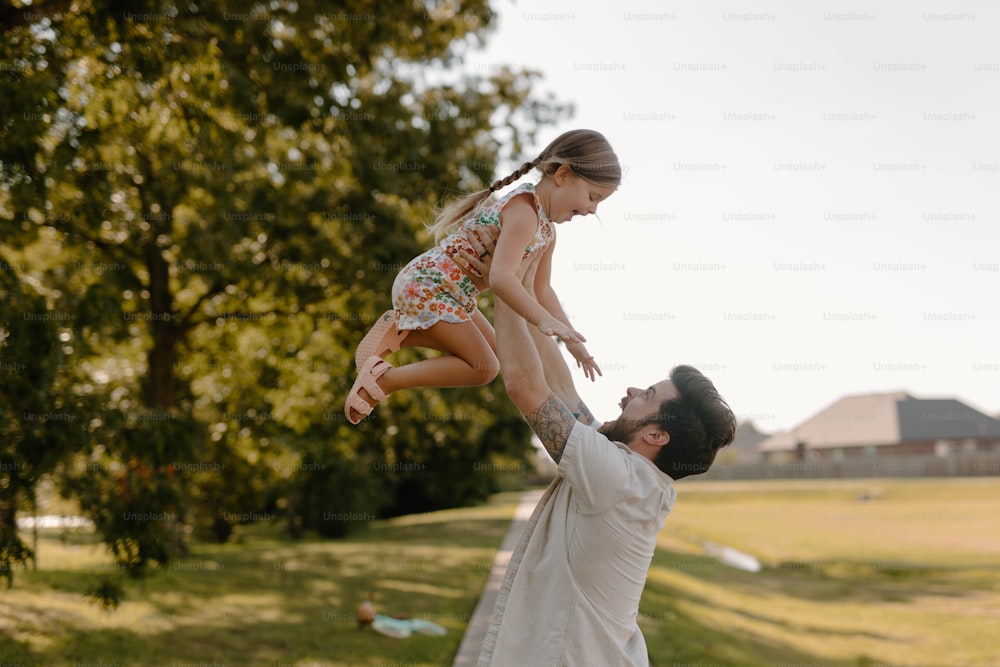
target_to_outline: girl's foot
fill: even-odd
[[[357,424],[365,417],[370,415],[375,405],[385,399],[386,395],[376,380],[393,367],[390,363],[373,354],[367,358],[359,371],[358,376],[347,397],[345,404],[345,415],[350,423]]]

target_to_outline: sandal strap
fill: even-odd
[[[373,406],[363,399],[358,391],[360,384],[357,379],[354,385],[349,393],[345,402],[344,412],[349,422],[356,425],[365,417],[369,416],[373,410]],[[361,416],[355,419],[351,415],[352,410]]]
[[[362,386],[376,402],[381,402],[385,400],[387,396],[377,383],[377,379],[386,372],[393,367],[390,363],[378,357],[370,357],[369,360],[377,359],[370,367],[367,360],[359,375]]]
[[[348,407],[365,416],[369,416],[375,407],[365,401],[358,393],[352,393],[349,397],[347,403]]]
[[[364,362],[354,383],[345,403],[345,415],[352,424],[360,423],[360,419],[356,420],[352,418],[350,413],[352,409],[361,415],[367,417],[375,408],[360,396],[360,388],[365,389],[373,400],[378,403],[386,399],[386,395],[375,380],[394,366],[379,357],[372,355]]]

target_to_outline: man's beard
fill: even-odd
[[[608,423],[599,428],[598,431],[613,441],[628,444],[634,434],[647,424],[640,421],[627,419],[623,417],[619,417],[618,419]]]

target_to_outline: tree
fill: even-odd
[[[446,69],[487,34],[493,15],[486,0],[433,4],[415,1],[375,9],[375,3],[270,2],[237,14],[214,3],[83,1],[0,9],[0,164],[0,216],[14,225],[5,247],[49,287],[49,308],[75,315],[62,334],[72,347],[83,443],[61,469],[64,491],[78,497],[121,562],[137,573],[183,549],[178,526],[189,522],[222,540],[241,517],[284,513],[293,532],[310,527],[339,534],[322,516],[378,515],[415,486],[426,490],[427,506],[474,499],[481,491],[465,488],[429,490],[484,453],[469,444],[514,412],[491,388],[447,392],[450,413],[479,411],[476,421],[420,419],[441,394],[415,391],[380,410],[384,418],[353,428],[336,417],[353,375],[351,350],[371,321],[387,307],[393,273],[429,241],[419,233],[444,193],[479,187],[493,178],[493,165],[517,157],[538,126],[559,119],[568,109],[531,93],[538,75],[504,68],[485,76],[462,77]],[[400,476],[387,483],[370,472],[398,456],[439,461],[423,482]],[[523,455],[529,439],[522,428],[523,442],[506,445],[509,456]]]
[[[53,389],[62,360],[56,327],[42,297],[20,283],[12,265],[3,260],[0,264],[0,364],[0,500],[0,577],[12,584],[14,566],[25,564],[34,557],[33,550],[22,541],[18,533],[16,517],[19,501],[34,502],[36,484],[41,476],[52,470],[62,454],[80,444],[73,439],[75,429],[64,427],[77,416],[59,400],[53,400]]]

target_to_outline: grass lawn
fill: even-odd
[[[1000,478],[950,478],[901,480],[802,480],[678,483],[678,502],[666,523],[641,606],[641,625],[656,664],[755,665],[771,667],[777,664],[947,667],[1000,664],[997,634],[1000,629]],[[736,570],[703,556],[703,541],[722,543],[758,557],[765,567],[759,574]]]
[[[191,555],[143,581],[128,584],[126,601],[115,611],[105,612],[83,595],[99,576],[110,572],[110,561],[92,535],[44,535],[39,544],[39,572],[16,572],[14,589],[0,591],[0,665],[105,665],[238,666],[249,665],[404,665],[411,667],[450,665],[521,494],[499,494],[484,506],[377,521],[345,541],[285,540],[276,528],[252,526],[238,532],[239,543],[222,545],[194,544]],[[391,615],[405,614],[434,621],[448,629],[445,637],[417,635],[399,640],[357,628],[356,611],[369,590],[374,591],[377,609]]]
[[[640,622],[656,667],[811,666],[914,667],[994,666],[1000,663],[1000,478],[972,479],[861,480],[687,481],[678,482],[678,501],[661,534],[640,609]],[[44,536],[39,549],[39,572],[16,572],[14,589],[0,591],[0,665],[269,665],[449,666],[520,495],[508,492],[482,506],[378,521],[345,541],[288,541],[275,528],[256,526],[240,531],[238,544],[193,546],[192,555],[146,580],[128,585],[128,597],[117,611],[104,612],[82,595],[110,565],[92,535]],[[380,611],[424,617],[448,628],[448,636],[393,639],[356,628],[356,609],[368,590],[374,590]],[[758,557],[765,567],[757,574],[727,567],[704,555],[705,540],[730,546]]]

